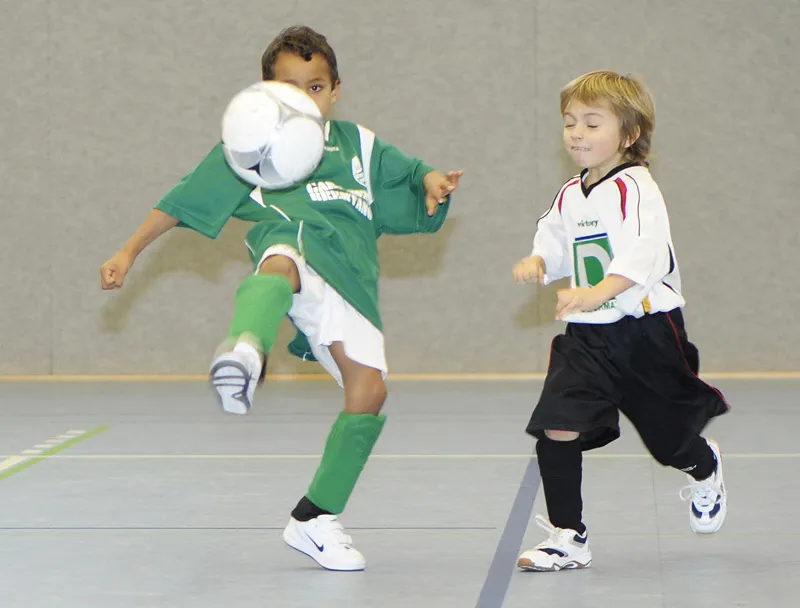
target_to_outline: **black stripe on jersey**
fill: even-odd
[[[669,270],[667,274],[672,274],[675,268],[675,262],[673,252],[671,246],[668,245],[668,249],[670,258],[670,263]]]
[[[642,162],[630,161],[617,166],[599,180],[587,188],[584,181],[584,177],[588,173],[588,169],[582,170],[580,174],[582,191],[585,197],[588,197],[591,191],[596,187],[621,171],[632,167],[643,166]]]
[[[564,191],[575,179],[574,177],[568,180],[559,190],[555,196],[551,205],[547,212],[544,213],[537,221],[537,227],[539,222],[547,216],[552,211],[560,197]]]
[[[637,189],[637,219],[639,228],[638,231],[638,236],[641,236],[641,226],[640,215],[639,208],[640,210],[641,192],[637,182],[634,177],[626,173],[625,175],[632,180]]]
[[[537,221],[537,227],[539,222],[545,218],[552,210],[555,206],[559,196],[563,187],[559,191],[554,198],[552,203],[548,210],[542,215],[541,215]]]

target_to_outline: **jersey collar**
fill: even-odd
[[[580,174],[580,181],[582,192],[587,199],[593,189],[602,183],[625,169],[637,166],[644,166],[643,163],[635,161],[630,161],[619,165],[610,171],[602,178],[587,188],[584,181],[586,174],[588,173],[588,169],[582,170]]]

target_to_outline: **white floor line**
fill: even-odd
[[[20,453],[12,455],[0,455],[4,460],[0,461],[0,472],[9,469],[26,461],[32,458],[39,457],[43,451],[51,450],[66,442],[84,434],[84,431],[68,431],[68,433],[59,435],[57,438],[49,439],[31,448],[24,449]],[[49,456],[54,457],[55,455]]]
[[[0,472],[11,468],[27,460],[27,456],[10,456],[1,461],[0,462]]]
[[[56,454],[46,457],[52,459],[77,460],[152,460],[159,459],[190,460],[197,459],[226,460],[300,460],[321,458],[321,454]],[[477,454],[462,453],[460,454],[373,454],[369,459],[380,460],[471,460],[510,459],[529,459],[532,454]],[[800,459],[800,453],[723,453],[724,459]],[[603,460],[632,459],[653,459],[649,454],[588,454],[583,457],[590,460],[599,459]]]

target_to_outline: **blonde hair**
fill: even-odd
[[[587,73],[573,80],[562,89],[560,99],[562,116],[573,100],[589,106],[604,102],[608,103],[620,122],[623,141],[634,141],[625,152],[626,159],[645,163],[650,150],[655,121],[655,108],[653,98],[642,82],[631,76],[624,76],[612,71],[602,70]]]

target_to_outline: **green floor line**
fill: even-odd
[[[98,434],[108,429],[108,426],[99,426],[99,427],[66,441],[47,450],[38,455],[16,465],[3,472],[0,476],[0,481],[22,471],[35,464],[57,453],[82,441]]]

